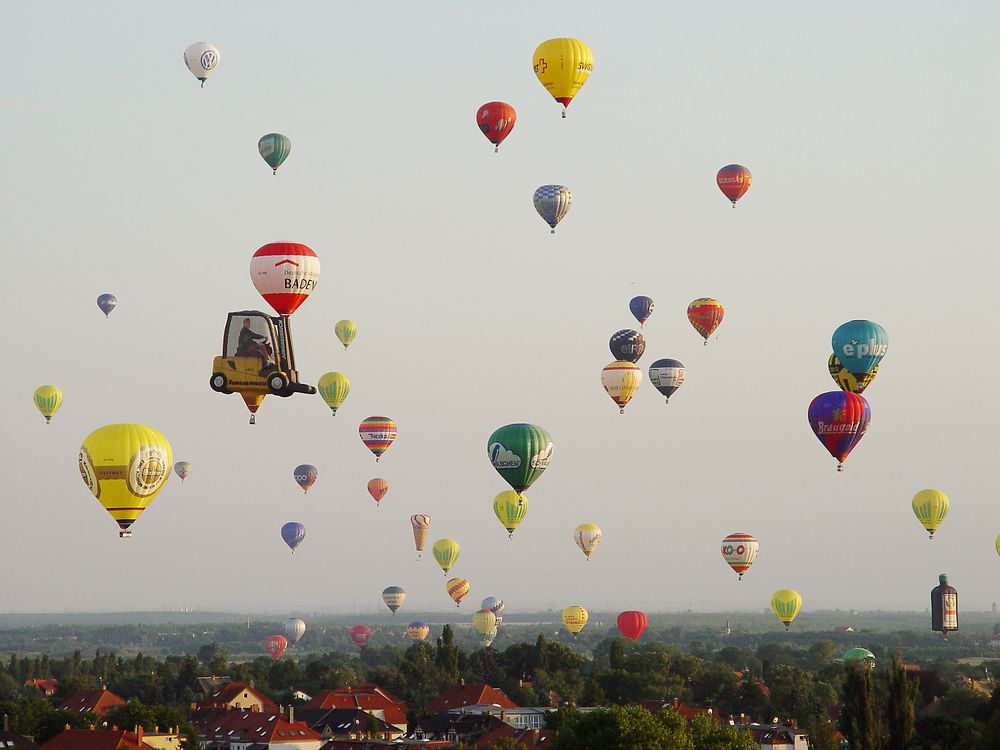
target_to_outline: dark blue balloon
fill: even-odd
[[[100,309],[107,317],[117,304],[117,298],[112,294],[106,293],[100,295],[97,299],[97,304]]]
[[[636,363],[641,357],[645,349],[645,340],[640,332],[630,329],[624,329],[614,333],[609,342],[609,349],[616,360]]]
[[[668,358],[655,360],[649,367],[648,374],[650,381],[657,390],[668,399],[683,384],[686,372],[684,366],[680,361]]]
[[[647,296],[638,296],[631,299],[629,303],[629,310],[642,326],[650,316],[653,310],[654,304],[653,300]]]
[[[288,522],[281,527],[281,537],[294,553],[297,546],[304,540],[305,534],[305,529],[304,525],[298,522]]]

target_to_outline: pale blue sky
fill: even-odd
[[[405,609],[453,611],[433,559],[415,563],[408,517],[419,511],[433,515],[430,540],[451,535],[463,545],[455,571],[473,584],[465,615],[486,595],[502,596],[513,610],[578,603],[590,609],[760,609],[776,588],[797,588],[807,609],[834,607],[923,609],[939,572],[948,572],[966,608],[985,609],[1000,596],[996,470],[997,208],[1000,5],[984,2],[459,3],[455,2],[269,3],[18,3],[5,8],[0,120],[6,151],[0,218],[7,267],[0,280],[10,319],[0,469],[2,608],[17,611],[178,607],[304,611],[381,609],[380,591],[392,583],[409,591]],[[266,308],[248,278],[249,257],[261,245],[278,239],[307,243],[324,264],[318,290],[294,317],[299,372],[309,384],[330,369],[348,373],[353,392],[335,420],[316,397],[267,398],[252,428],[241,400],[208,390],[227,310]],[[78,477],[75,453],[89,431],[118,420],[144,422],[163,431],[194,473],[183,486],[174,476],[125,542]],[[869,397],[873,424],[841,474],[805,423],[811,397],[835,387],[824,369],[834,328],[852,318],[872,318],[887,329],[891,347]],[[633,323],[626,304],[635,293],[655,298],[642,367],[663,356],[684,361],[689,379],[667,407],[647,381],[622,417],[599,385],[610,334]],[[511,541],[492,514],[491,498],[506,487],[485,458],[486,438],[497,425],[533,421],[551,431],[556,447],[551,467],[529,493],[531,511]],[[531,73],[531,53],[552,36],[580,36],[594,50],[594,71],[565,119]],[[515,105],[519,121],[497,156],[475,126],[475,109],[493,98]],[[952,513],[932,543],[912,516],[909,498],[921,487],[941,488],[952,497]],[[553,238],[531,207],[531,194],[543,182],[569,185],[574,207]],[[761,555],[742,583],[724,566],[717,544],[731,530],[757,534]],[[377,467],[357,436],[357,422],[373,413],[395,417],[400,437]],[[718,338],[705,349],[683,312],[700,295],[720,298],[728,310]],[[204,39],[221,49],[222,63],[202,90],[180,60],[185,46]],[[716,169],[733,161],[752,169],[754,185],[734,211],[713,184]],[[273,130],[290,136],[293,152],[275,178],[256,153],[256,139]],[[48,428],[30,403],[35,386],[52,382],[64,389],[66,403]],[[588,564],[570,538],[581,521],[600,524],[606,539]],[[308,537],[292,558],[277,532],[288,519],[305,523]],[[315,488],[303,498],[290,473],[302,461],[320,468]],[[358,340],[344,353],[331,329],[344,316],[359,322]],[[373,475],[390,480],[390,493],[377,509],[364,488]],[[108,290],[120,306],[106,322],[93,301]]]

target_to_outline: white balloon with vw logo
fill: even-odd
[[[221,54],[215,46],[206,42],[198,42],[188,46],[184,53],[183,57],[185,64],[193,75],[204,85],[205,80],[212,74],[217,67],[221,59]]]

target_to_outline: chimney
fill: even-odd
[[[679,697],[674,696],[673,701],[673,706],[675,710],[679,709],[680,703]]]
[[[137,725],[136,728],[135,733],[137,740],[137,744],[141,747],[143,743],[144,730],[141,725]]]
[[[294,723],[295,719],[294,718],[294,705],[290,704],[289,705],[289,717],[288,719],[289,723]]]
[[[8,714],[4,713],[3,718],[3,732],[9,732],[9,718]]]

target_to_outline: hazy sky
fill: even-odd
[[[0,609],[18,611],[169,608],[382,611],[381,590],[394,583],[409,592],[404,609],[455,611],[433,558],[415,559],[408,516],[431,514],[430,541],[450,535],[463,545],[454,573],[472,582],[463,617],[486,595],[502,596],[511,611],[579,604],[591,609],[760,609],[776,588],[796,588],[808,609],[834,607],[924,609],[939,572],[948,572],[968,610],[1000,600],[998,457],[997,147],[1000,5],[994,2],[468,3],[424,2],[203,3],[9,3],[4,10],[0,128],[6,147],[0,206],[5,267],[0,284],[9,315],[0,460]],[[255,249],[278,239],[307,243],[323,261],[318,289],[293,318],[299,371],[308,384],[330,369],[348,373],[353,391],[335,420],[318,397],[266,398],[253,428],[240,397],[215,394],[207,386],[228,310],[267,309],[247,276]],[[78,445],[94,428],[114,422],[144,422],[162,431],[194,472],[183,485],[173,476],[125,542],[76,471]],[[891,343],[869,398],[872,424],[841,475],[805,421],[810,399],[835,387],[825,368],[833,329],[853,317],[883,324]],[[667,407],[647,381],[622,417],[599,384],[611,333],[634,324],[626,304],[637,293],[655,298],[642,369],[661,356],[679,358],[689,378]],[[495,427],[520,420],[543,425],[556,442],[552,465],[529,492],[530,513],[510,541],[492,513],[492,497],[507,487],[486,460],[486,439]],[[531,72],[531,54],[539,41],[575,35],[592,46],[595,69],[565,119]],[[497,156],[473,122],[478,105],[496,98],[516,106],[517,125]],[[952,513],[932,543],[911,513],[910,497],[925,486],[949,493]],[[573,209],[553,237],[530,205],[535,187],[563,183],[573,191]],[[719,556],[719,540],[733,530],[757,534],[761,555],[741,584]],[[378,466],[357,435],[357,424],[372,413],[394,417],[400,436]],[[685,318],[686,305],[700,295],[722,300],[726,319],[707,349]],[[219,47],[223,61],[202,90],[181,62],[186,45],[204,39]],[[734,211],[714,184],[717,168],[734,161],[753,170],[753,186]],[[290,136],[292,153],[275,178],[256,152],[257,138],[273,130]],[[45,382],[61,386],[66,403],[48,427],[32,406],[31,391]],[[605,540],[588,563],[570,538],[582,521],[600,524]],[[289,519],[304,522],[308,536],[293,557],[278,535]],[[320,480],[305,497],[291,471],[303,461],[317,465]],[[346,353],[332,334],[341,317],[358,321],[358,338]],[[100,292],[115,292],[121,304],[107,321],[93,302]],[[392,484],[378,509],[365,489],[374,475]]]

